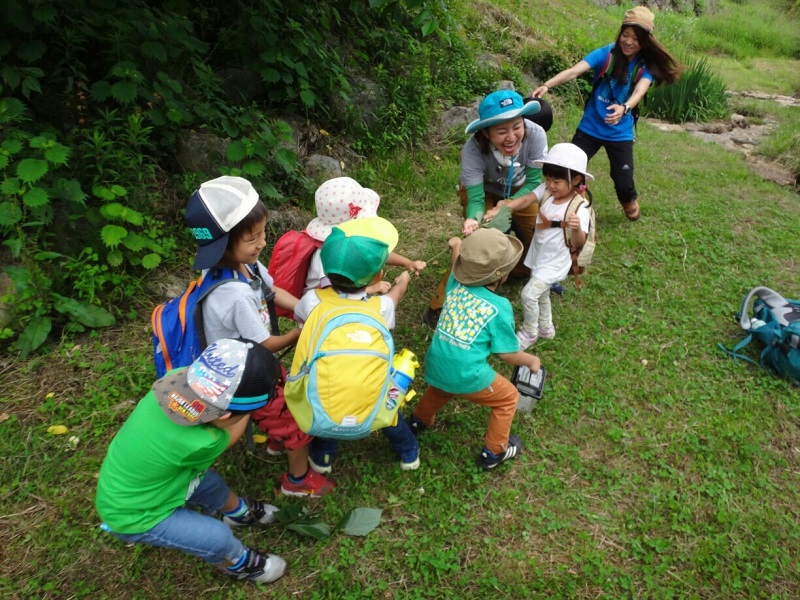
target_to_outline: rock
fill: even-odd
[[[475,62],[478,67],[492,69],[492,70],[501,71],[504,60],[500,55],[488,53],[482,53],[476,57]]]
[[[186,172],[198,172],[212,176],[218,175],[219,166],[223,163],[229,141],[207,132],[188,130],[183,130],[178,138],[175,158],[182,170]]]
[[[748,128],[748,122],[746,117],[742,115],[733,113],[731,116],[731,121],[736,127],[743,128]]]
[[[329,179],[342,176],[342,170],[339,161],[332,157],[318,154],[313,154],[306,159],[305,164],[306,175],[310,176],[318,185]]]
[[[355,76],[349,79],[351,87],[348,101],[335,94],[332,100],[333,112],[345,121],[361,122],[365,128],[370,129],[377,124],[378,116],[390,102],[379,83],[362,76]]]
[[[466,125],[477,117],[478,102],[477,101],[471,106],[456,106],[449,109],[435,118],[431,124],[433,128],[442,133],[445,133],[452,130],[458,130],[460,134],[464,129]]]
[[[729,122],[713,122],[709,123],[703,123],[698,125],[698,130],[705,133],[716,134],[722,134],[733,129],[733,124]]]
[[[308,224],[313,217],[311,213],[293,206],[286,205],[269,210],[268,224],[269,228],[275,233],[275,240],[286,231],[293,230],[303,230]]]

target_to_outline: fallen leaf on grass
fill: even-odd
[[[379,525],[381,518],[382,510],[373,508],[355,508],[343,521],[343,532],[348,535],[357,536],[365,536],[375,529]]]

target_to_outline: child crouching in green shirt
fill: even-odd
[[[528,366],[534,372],[540,369],[540,359],[519,350],[512,307],[509,301],[495,292],[518,262],[523,249],[522,242],[495,229],[478,229],[464,240],[453,238],[448,242],[452,251],[453,269],[447,284],[445,300],[433,339],[425,357],[425,380],[429,385],[409,420],[409,425],[416,434],[433,425],[437,412],[455,395],[492,409],[483,448],[478,456],[478,464],[488,470],[517,455],[522,449],[522,439],[510,433],[519,395],[514,385],[490,366],[487,360],[490,354],[495,354],[508,364]]]
[[[232,533],[231,527],[271,523],[278,509],[261,501],[237,497],[210,466],[219,456],[241,438],[248,424],[251,412],[266,405],[272,399],[280,372],[278,362],[267,348],[250,340],[221,339],[211,344],[189,367],[173,370],[154,383],[152,389],[141,400],[112,441],[100,471],[95,505],[104,522],[102,528],[124,541],[177,549],[205,560],[234,578],[260,582],[273,582],[284,574],[287,564],[281,557],[245,547]]]

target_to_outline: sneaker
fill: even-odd
[[[279,556],[272,554],[262,553],[252,549],[247,549],[248,555],[247,560],[244,565],[235,570],[229,568],[225,571],[230,575],[240,580],[245,580],[263,583],[270,583],[275,581],[281,577],[286,571],[287,565],[286,561]]]
[[[437,309],[433,309],[429,307],[425,312],[422,317],[423,322],[431,329],[434,330],[437,328],[438,322],[441,312],[441,308]]]
[[[516,334],[519,344],[519,350],[523,351],[535,344],[538,338],[538,333],[530,334],[521,328]]]
[[[406,471],[415,470],[420,466],[419,452],[418,448],[413,452],[415,453],[410,453],[404,457],[401,457],[401,461],[400,465],[402,470]]]
[[[485,470],[491,470],[501,463],[514,457],[521,452],[523,446],[522,441],[517,435],[510,435],[507,448],[501,455],[493,455],[485,446],[478,457],[478,464]]]
[[[234,517],[223,515],[222,521],[231,528],[261,524],[267,524],[272,523],[275,519],[275,514],[280,510],[276,507],[265,503],[261,501],[248,498],[244,499],[248,507],[248,511],[243,515],[238,517]]]
[[[284,473],[281,478],[281,486],[280,490],[282,494],[287,496],[319,498],[327,494],[333,490],[336,485],[334,481],[318,473],[312,469],[308,469],[305,478],[299,483],[292,483],[288,473]]]
[[[286,453],[284,445],[278,442],[272,438],[268,438],[266,450],[269,456],[280,456]]]
[[[538,337],[545,339],[554,339],[556,335],[556,330],[554,326],[550,326],[544,328],[540,326],[538,329]]]
[[[330,454],[325,454],[316,457],[308,456],[308,462],[313,470],[320,474],[328,474],[332,472],[332,458]]]
[[[412,414],[408,419],[407,423],[410,429],[415,436],[424,431],[429,427],[419,419]]]
[[[566,293],[566,290],[561,284],[557,283],[553,283],[550,287],[551,294],[552,293],[554,293],[562,297],[564,297]]]

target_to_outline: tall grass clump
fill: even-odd
[[[724,81],[711,70],[706,60],[702,58],[685,61],[688,67],[676,84],[655,88],[651,92],[645,107],[646,115],[677,123],[689,121],[698,122],[708,121],[729,116],[730,110]]]

